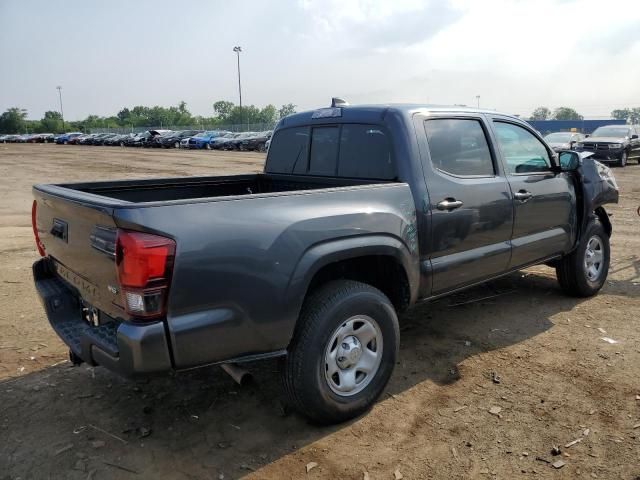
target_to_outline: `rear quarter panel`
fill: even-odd
[[[119,227],[146,230],[173,237],[177,244],[176,259],[169,298],[167,322],[176,368],[186,368],[247,355],[270,352],[285,349],[289,343],[306,290],[314,272],[325,262],[364,252],[384,251],[396,254],[405,265],[410,282],[417,290],[418,254],[415,207],[408,184],[386,184],[247,197],[210,202],[180,204],[146,208],[116,209],[114,216]]]

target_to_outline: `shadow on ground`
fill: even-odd
[[[222,471],[226,478],[241,477],[318,439],[349,426],[321,427],[310,425],[300,416],[288,413],[283,406],[276,360],[250,365],[255,381],[247,387],[239,387],[217,367],[134,382],[123,379],[103,369],[62,365],[0,384],[0,460],[3,474],[27,478],[130,478],[138,474],[144,478],[218,478]],[[540,273],[520,272],[460,294],[429,304],[421,304],[401,317],[401,351],[394,375],[383,398],[400,393],[422,382],[431,381],[441,388],[460,379],[459,363],[470,357],[531,339],[553,327],[551,316],[571,310],[579,300],[563,296],[550,269]]]

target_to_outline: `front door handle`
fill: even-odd
[[[446,198],[437,204],[438,211],[439,210],[446,211],[450,211],[458,208],[462,206],[464,202],[457,200],[453,198]]]
[[[519,190],[518,192],[514,193],[514,198],[523,202],[525,202],[528,200],[532,197],[532,193],[528,191],[524,190]]]

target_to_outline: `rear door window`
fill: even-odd
[[[428,140],[431,161],[434,167],[444,173],[456,176],[493,176],[495,172],[492,157],[484,131],[479,120],[471,119],[430,119],[425,121],[425,128]]]
[[[372,125],[350,124],[343,124],[340,145],[338,167],[338,176],[345,177],[379,179],[392,179],[396,177],[394,165],[392,158],[389,138],[380,127]]]

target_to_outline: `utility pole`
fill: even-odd
[[[476,95],[477,105],[478,110],[480,107],[480,95]]]
[[[233,50],[237,55],[237,59],[238,81],[239,94],[240,116],[240,124],[242,125],[243,110],[242,109],[242,99],[241,84],[240,61],[240,54],[242,50],[241,46],[234,46]]]
[[[60,86],[55,87],[57,88],[59,95],[60,111],[62,119],[63,133],[65,129],[65,127],[64,116],[62,102],[62,95],[61,93],[62,87]]]

